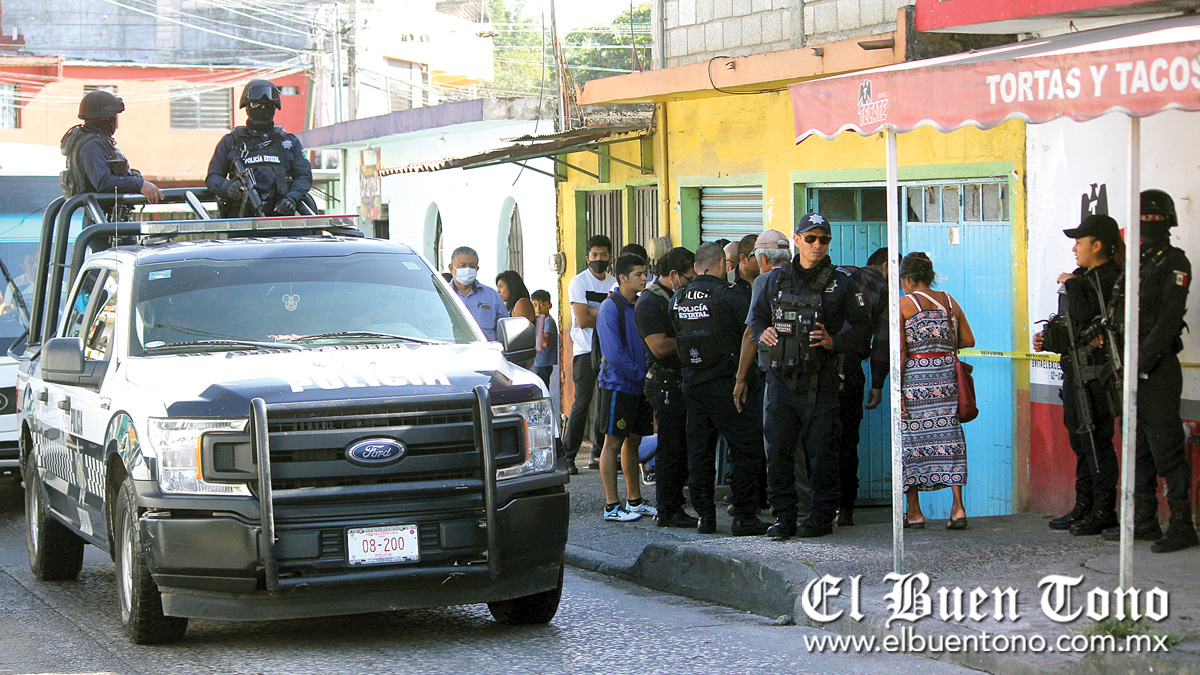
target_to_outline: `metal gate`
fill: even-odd
[[[764,231],[763,190],[762,186],[739,186],[737,187],[700,187],[700,236],[702,242],[714,242],[721,238],[736,242],[748,234],[758,234]]]
[[[657,186],[645,186],[633,188],[634,220],[634,241],[647,247],[650,241],[659,236],[658,191]]]
[[[607,235],[611,240],[613,245],[612,254],[616,254],[624,244],[622,233],[622,190],[604,190],[602,191],[587,191],[585,199],[585,240],[599,234]]]
[[[902,186],[902,252],[925,251],[935,263],[935,289],[949,292],[962,306],[981,349],[1012,352],[1013,286],[1011,275],[1012,243],[1006,180],[978,182],[948,182],[936,184],[910,184]],[[969,473],[964,495],[966,510],[970,515],[1000,515],[1012,513],[1014,379],[1012,360],[1005,358],[967,358],[973,367],[980,418],[963,426],[966,437]],[[831,255],[837,264],[865,265],[867,256],[886,241],[886,223],[875,219],[875,208],[886,209],[885,188],[869,186],[846,189],[856,193],[854,217],[861,220],[849,220],[850,208],[836,209],[836,203],[849,203],[851,198],[835,189],[810,188],[810,208],[830,218],[835,229]],[[890,499],[890,412],[885,404],[865,414],[860,445],[860,500],[884,502]],[[929,518],[948,518],[950,495],[922,495],[922,508]]]

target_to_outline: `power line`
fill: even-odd
[[[102,0],[112,5],[157,18],[186,27],[243,42],[282,51],[303,55],[305,51],[271,44],[218,31],[204,27],[193,25],[171,17],[161,16],[156,13],[122,3],[117,0]]]
[[[260,33],[284,36],[289,35],[279,31],[275,31],[243,25],[232,22],[208,17],[171,8],[167,12],[183,17],[187,17],[192,19],[222,26],[227,26],[239,29],[252,29]],[[157,9],[157,3],[153,0],[132,0],[143,4]],[[287,29],[294,34],[298,34],[308,38],[309,32],[289,27]]]

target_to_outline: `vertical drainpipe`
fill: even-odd
[[[665,35],[666,29],[665,0],[653,0],[652,10],[653,41],[652,45],[653,69],[665,69],[665,54],[666,46]]]
[[[659,193],[659,236],[670,236],[676,246],[682,245],[682,222],[678,228],[672,228],[670,218],[672,199],[673,194],[669,177],[670,173],[667,102],[655,103],[656,115],[654,137],[659,156],[656,165],[656,171],[658,175]]]

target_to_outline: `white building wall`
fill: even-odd
[[[1079,224],[1082,194],[1091,193],[1093,184],[1107,186],[1109,212],[1124,230],[1129,201],[1128,176],[1129,118],[1120,114],[1112,114],[1084,123],[1065,120],[1027,127],[1027,169],[1029,308],[1032,333],[1041,329],[1035,322],[1044,319],[1057,310],[1057,275],[1075,269],[1071,241],[1061,231]],[[1195,177],[1200,174],[1200,114],[1170,111],[1141,120],[1141,189],[1161,188],[1173,196],[1180,225],[1172,231],[1172,243],[1185,251],[1195,268],[1200,262],[1200,186]],[[1200,368],[1184,368],[1184,418],[1200,418]],[[1183,362],[1200,362],[1200,342],[1194,333],[1183,332],[1184,350],[1179,356]],[[1032,385],[1058,385],[1058,370],[1032,368]],[[1200,293],[1190,290],[1186,319],[1200,330]]]
[[[469,170],[458,169],[388,176],[382,179],[382,200],[388,204],[390,239],[411,245],[433,262],[433,224],[435,212],[441,215],[443,230],[443,264],[456,247],[467,244],[480,254],[480,281],[493,287],[496,275],[506,269],[507,253],[503,245],[513,200],[519,209],[522,225],[525,281],[530,293],[542,287],[556,297],[557,275],[550,270],[548,260],[557,250],[555,186],[553,178],[509,164]],[[419,137],[382,145],[382,167],[393,167],[442,157],[463,156],[511,144],[505,140],[534,132],[534,121],[499,124],[488,130],[469,133],[429,133]],[[548,172],[554,172],[549,159],[532,160],[531,165]],[[539,131],[546,133],[550,129],[543,123]]]

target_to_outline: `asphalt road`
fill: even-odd
[[[562,605],[551,626],[510,628],[492,621],[485,605],[298,621],[238,623],[193,620],[181,644],[141,648],[122,639],[117,617],[113,566],[106,556],[89,546],[79,581],[50,583],[35,581],[27,568],[21,491],[6,481],[0,488],[0,675],[42,673],[80,674],[221,673],[272,674],[467,673],[599,673],[604,675],[670,673],[910,673],[918,669],[925,675],[974,672],[915,656],[808,653],[801,636],[820,632],[795,626],[778,626],[760,617],[659,592],[568,568]]]

